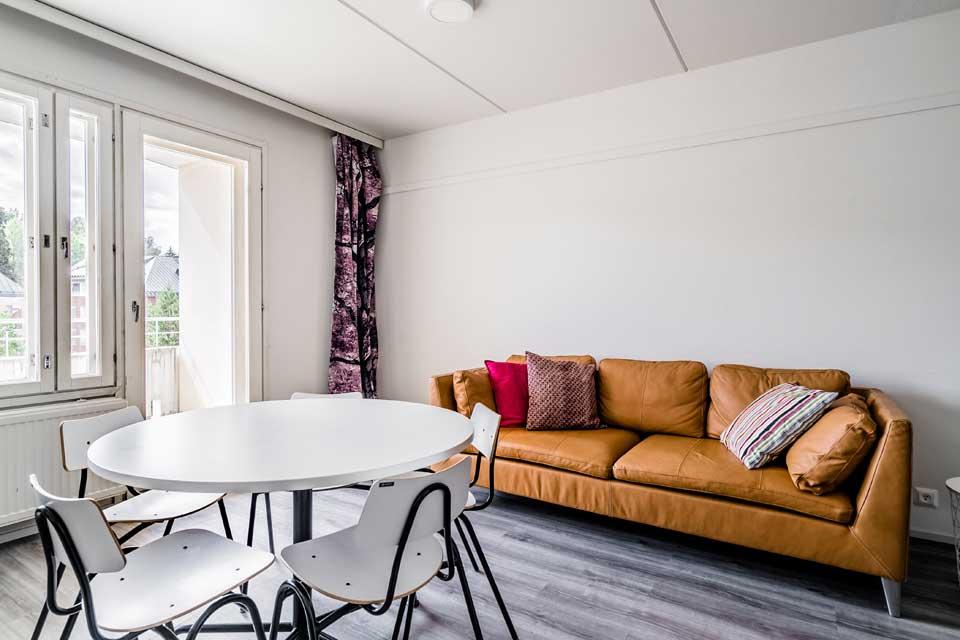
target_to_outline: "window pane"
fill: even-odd
[[[28,99],[0,92],[0,384],[31,381],[37,378],[35,344],[34,303],[36,299],[35,268],[30,262],[31,252],[28,245],[33,216],[29,209],[32,205],[31,189],[34,183],[33,167],[29,165],[28,145],[33,142],[29,124],[35,116],[35,108]]]
[[[71,323],[71,372],[74,377],[95,376],[100,374],[98,312],[99,308],[98,265],[97,261],[98,189],[97,139],[98,131],[96,116],[70,111],[70,147],[69,170],[70,187],[69,214],[71,272],[70,277]]]

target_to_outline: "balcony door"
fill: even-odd
[[[261,173],[260,148],[127,110],[123,116],[126,379],[128,399],[151,417],[200,408],[258,400],[262,397],[262,368],[260,244]]]

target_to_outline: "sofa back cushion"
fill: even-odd
[[[481,403],[493,411],[497,411],[493,388],[486,368],[475,368],[477,369],[460,370],[453,373],[453,385],[457,411],[463,415],[470,417],[476,404]]]
[[[711,373],[709,387],[710,404],[707,415],[707,433],[709,437],[719,438],[721,434],[747,406],[765,392],[780,384],[787,383],[797,384],[812,389],[835,392],[841,395],[848,393],[850,386],[850,375],[842,370],[832,369],[771,369],[732,364],[725,364],[716,366]]]
[[[603,359],[599,366],[599,407],[601,420],[606,424],[618,426],[636,431],[698,437],[704,436],[708,388],[707,369],[703,363],[694,361],[650,361],[619,359]]]
[[[556,355],[554,356],[540,356],[540,357],[556,361],[570,361],[582,364],[592,364],[596,367],[596,361],[592,355]],[[515,354],[510,356],[507,360],[507,362],[524,364],[528,361],[525,355],[519,355]]]

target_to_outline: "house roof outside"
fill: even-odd
[[[145,294],[149,296],[168,290],[179,294],[179,256],[157,255],[146,260],[144,267]]]
[[[18,298],[23,297],[24,293],[23,287],[15,281],[0,271],[0,297],[7,298]]]

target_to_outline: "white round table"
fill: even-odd
[[[150,419],[112,432],[95,441],[88,452],[90,470],[109,481],[143,488],[195,492],[266,492],[286,490],[293,491],[293,542],[312,539],[312,489],[333,487],[378,479],[430,466],[460,452],[472,439],[472,426],[466,417],[443,408],[401,401],[321,398],[262,402],[202,409]]]

